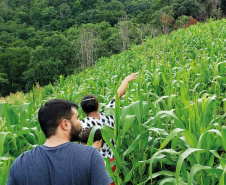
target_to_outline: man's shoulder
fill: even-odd
[[[75,143],[70,143],[70,148],[74,150],[78,150],[84,152],[89,152],[94,151],[97,149],[91,146],[84,145]]]
[[[90,151],[88,152],[95,150],[93,147],[88,146],[84,146],[84,145],[72,142],[68,142],[63,144],[52,148],[44,146],[45,145],[40,146],[40,148],[42,148],[44,150],[58,150],[67,152],[71,151],[75,151],[76,153],[79,152],[83,152]]]
[[[33,153],[35,148],[33,149],[32,149],[28,151],[26,151],[19,155],[14,161],[11,167],[11,169],[16,168],[17,170],[19,166],[20,168],[20,164],[25,162],[22,161],[26,161],[25,160],[30,158],[32,156],[32,152]]]
[[[42,151],[51,151],[51,153],[60,152],[67,152],[68,154],[72,154],[72,155],[77,153],[90,155],[96,148],[89,146],[84,146],[84,145],[71,142],[70,142],[54,147],[47,147],[43,145],[39,146],[36,147],[28,151],[26,151],[22,154],[17,157],[15,161],[15,163],[16,163],[24,159],[24,158],[26,159],[30,157],[35,157],[33,156],[38,155],[42,153]]]
[[[45,145],[39,146],[29,151],[27,151],[17,157],[13,163],[11,167],[12,169],[18,171],[16,170],[21,169],[21,167],[27,166],[30,162],[35,160],[37,162],[32,163],[34,165],[40,165],[39,161],[43,162],[43,160],[46,161],[46,156],[52,160],[58,159],[58,157],[64,155],[68,157],[69,158],[73,158],[79,160],[81,160],[88,164],[99,152],[96,148],[89,146],[84,146],[80,144],[74,143],[69,143],[64,146],[64,147],[57,149],[54,152],[54,148],[45,148]]]
[[[72,144],[71,145],[70,154],[68,155],[73,155],[78,159],[82,161],[84,161],[84,163],[90,163],[90,161],[91,161],[95,158],[99,158],[99,157],[103,158],[102,157],[100,153],[97,148],[93,147],[94,146],[90,146],[79,144],[74,143]]]

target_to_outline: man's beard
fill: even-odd
[[[72,128],[71,127],[70,138],[70,142],[77,141],[79,141],[81,138],[81,134],[82,128],[81,126],[79,130],[77,129],[76,128],[73,124],[71,124]]]

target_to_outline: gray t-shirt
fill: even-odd
[[[97,149],[93,147],[80,145],[78,144],[68,142],[63,144],[56,147],[47,147],[43,145],[35,148],[22,154],[16,159],[11,167],[9,174],[8,179],[7,185],[63,185],[106,185],[111,184],[112,180],[107,171],[102,157]]]

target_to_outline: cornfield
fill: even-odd
[[[96,64],[94,68],[90,68],[80,73],[65,78],[61,76],[55,84],[40,88],[34,87],[32,92],[19,96],[13,95],[8,99],[1,100],[0,107],[0,184],[6,184],[9,170],[14,160],[22,153],[44,143],[45,139],[44,135],[41,131],[37,118],[37,111],[43,103],[53,98],[60,98],[79,103],[82,97],[87,94],[94,94],[99,98],[101,112],[104,109],[107,115],[115,115],[115,129],[113,130],[107,126],[102,129],[103,138],[112,149],[114,153],[115,161],[110,163],[110,160],[106,159],[106,166],[109,173],[117,185],[122,184],[173,184],[204,185],[225,184],[226,162],[226,52],[226,18],[215,22],[211,21],[174,32],[170,34],[153,39],[149,38],[140,46],[135,46],[131,49],[121,54],[115,55],[110,58],[101,58]],[[104,107],[116,93],[121,81],[132,72],[140,72],[137,80],[130,84],[121,100],[116,95],[116,104],[115,109]],[[116,142],[116,148],[109,142],[109,138],[114,138]],[[111,168],[116,163],[116,171],[112,173]],[[79,107],[79,113],[83,119],[85,116]]]

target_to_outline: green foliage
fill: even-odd
[[[213,9],[210,14],[211,18],[213,18],[215,20],[220,19],[222,16],[222,11],[219,7],[218,9]]]
[[[196,1],[190,0],[174,0],[172,6],[174,11],[174,15],[176,19],[177,18],[183,15],[190,16],[195,17],[193,18],[198,18],[198,14],[201,8],[201,4],[195,0]]]
[[[63,98],[79,103],[82,97],[87,94],[95,94],[101,103],[100,111],[104,110],[105,106],[115,94],[122,80],[129,74],[133,72],[139,72],[139,78],[129,85],[125,94],[120,101],[116,93],[116,103],[115,110],[109,108],[105,110],[108,115],[115,115],[115,130],[105,126],[102,130],[102,134],[105,141],[113,150],[115,161],[111,162],[106,158],[107,169],[116,184],[224,184],[226,168],[225,141],[226,108],[225,83],[226,66],[225,43],[226,34],[223,30],[226,19],[213,22],[211,19],[208,23],[190,27],[185,30],[181,29],[168,35],[154,38],[148,38],[141,46],[135,46],[121,54],[114,55],[110,58],[100,58],[93,68],[89,68],[75,75],[71,75],[66,78],[62,75],[53,85],[49,84],[43,88],[38,87],[19,98],[15,96],[10,96],[11,103],[0,103],[0,176],[0,184],[6,184],[6,176],[13,160],[24,151],[29,150],[37,145],[43,144],[45,139],[37,120],[37,111],[44,102],[53,98]],[[79,36],[79,29],[71,28],[65,32],[65,36],[59,34],[48,36],[40,48],[35,48],[33,57],[43,57],[47,49],[54,57],[60,57],[58,53],[54,53],[54,45],[62,50],[60,43],[64,44]],[[109,23],[103,22],[97,25],[92,24],[84,25],[83,28],[104,31],[99,34],[99,39],[109,38],[110,33],[118,30],[108,30]],[[116,139],[116,148],[114,148],[108,138]],[[86,117],[81,109],[77,109],[82,118]],[[116,172],[112,172],[111,167],[116,163]],[[93,139],[91,134],[89,145]],[[18,99],[24,100],[21,104]],[[94,134],[96,127],[91,132]]]
[[[154,37],[161,34],[168,34],[174,29],[180,27],[187,27],[193,24],[196,24],[196,20],[191,20],[183,26],[180,25],[184,22],[185,24],[184,16],[191,16],[195,18],[199,21],[204,21],[208,18],[218,19],[224,16],[225,10],[225,5],[224,1],[219,1],[215,3],[212,1],[171,0],[135,1],[113,0],[103,1],[86,0],[48,1],[25,0],[27,1],[1,1],[0,6],[0,62],[3,67],[2,73],[7,74],[6,79],[9,83],[4,85],[4,89],[0,91],[2,96],[19,91],[29,91],[36,82],[46,86],[49,82],[53,82],[61,75],[67,75],[72,74],[86,66],[90,59],[90,52],[92,53],[92,65],[96,62],[98,58],[104,57],[108,57],[130,48],[134,45],[141,44],[145,40],[146,36],[150,36]],[[90,40],[95,42],[95,50],[81,53],[84,48],[89,48],[87,41],[85,45],[81,41],[81,33],[84,33],[84,28],[86,24],[95,31],[95,38]],[[121,36],[122,34],[118,26],[119,20],[126,16],[127,20],[132,26],[129,27],[129,36],[126,45]],[[64,40],[67,40],[67,44],[63,41],[62,46],[57,46],[55,49],[47,48],[42,45],[49,39],[53,46],[58,39],[54,40],[54,35],[65,36]],[[26,48],[26,53],[23,58],[18,54],[10,56],[8,54],[20,49],[21,55]],[[8,70],[9,64],[5,64],[10,59],[17,70],[15,74],[13,70]],[[63,68],[50,71],[42,68],[48,67],[54,68],[57,66]],[[54,56],[47,53],[54,50]],[[44,56],[36,56],[40,51]],[[57,52],[63,57],[55,57]],[[67,34],[73,30],[74,35]],[[18,66],[19,62],[23,68]],[[65,52],[69,52],[66,57]],[[23,81],[27,81],[26,86]],[[42,73],[38,74],[41,69]],[[67,48],[63,51],[63,47]],[[89,57],[84,57],[87,54]]]
[[[175,22],[175,26],[181,28],[185,28],[186,24],[188,24],[189,20],[189,17],[185,15],[181,15],[183,16],[178,17],[177,21]]]
[[[70,65],[72,57],[72,51],[69,45],[71,45],[70,44],[67,38],[66,39],[64,35],[58,34],[60,35],[56,34],[50,37],[46,37],[43,42],[42,46],[36,47],[36,48],[31,54],[31,61],[29,65],[29,69],[24,73],[25,78],[27,81],[27,89],[31,89],[32,85],[36,82],[38,81],[42,85],[48,84],[49,82],[53,82],[53,79],[57,79],[60,74],[64,74],[68,75],[70,72],[68,67],[70,66],[71,70],[74,71],[74,66]]]
[[[14,93],[18,90],[25,90],[24,87],[26,83],[20,74],[27,70],[30,58],[29,51],[30,53],[31,48],[17,46],[19,47],[10,47],[6,49],[4,53],[0,55],[0,58],[1,72],[5,73],[4,77],[8,77],[6,79],[1,82],[4,83],[4,88],[3,90],[2,88],[1,95],[5,96],[8,92],[12,92]],[[22,42],[18,40],[17,44],[20,45],[19,42]]]

